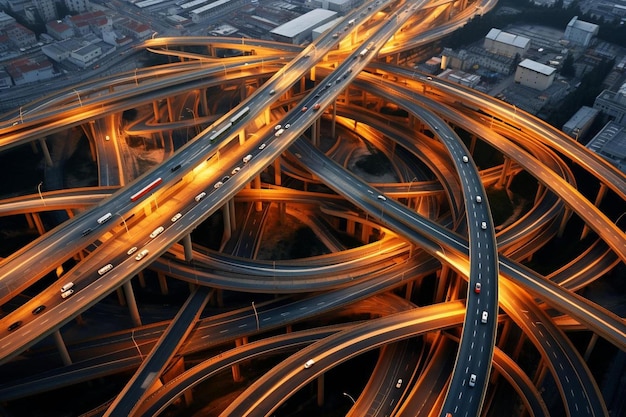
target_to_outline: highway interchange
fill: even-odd
[[[372,62],[389,39],[429,2],[395,4],[379,1],[365,4],[345,17],[343,24],[304,49],[252,43],[263,58],[233,59],[232,63],[176,64],[144,73],[141,84],[130,73],[119,78],[120,88],[102,96],[92,94],[102,86],[82,86],[83,98],[70,93],[57,99],[68,104],[60,110],[39,105],[20,113],[20,124],[6,123],[0,142],[6,148],[38,138],[44,132],[54,132],[130,108],[194,89],[207,82],[216,84],[268,75],[269,79],[251,95],[158,167],[111,195],[100,194],[85,204],[99,203],[15,253],[0,264],[1,293],[4,304],[74,254],[89,247],[89,254],[61,280],[0,321],[5,328],[20,321],[19,327],[1,335],[0,344],[3,364],[90,308],[149,265],[178,278],[207,286],[252,292],[289,293],[326,289],[332,292],[279,306],[279,312],[269,315],[262,305],[241,311],[242,324],[229,317],[219,330],[223,343],[282,326],[358,301],[432,273],[436,265],[444,265],[441,278],[451,284],[446,300],[465,293],[464,313],[460,317],[458,302],[442,303],[442,314],[415,308],[338,332],[293,355],[247,389],[222,415],[270,415],[295,391],[338,364],[363,352],[429,332],[462,325],[456,359],[440,397],[433,404],[439,415],[480,415],[487,394],[492,363],[501,370],[495,344],[500,308],[522,329],[539,351],[558,384],[567,415],[609,415],[594,378],[562,332],[535,302],[534,295],[624,350],[625,321],[518,263],[536,249],[535,244],[552,238],[565,209],[580,216],[610,250],[593,262],[603,265],[600,271],[626,258],[624,232],[577,191],[570,174],[550,148],[578,161],[619,197],[626,200],[626,181],[618,171],[540,121],[477,93],[394,66]],[[321,181],[362,212],[362,216],[340,207],[335,215],[388,231],[380,244],[321,258],[319,264],[285,265],[236,260],[236,266],[214,255],[200,262],[201,254],[194,254],[195,263],[206,265],[206,271],[188,267],[184,253],[175,260],[160,258],[213,213],[237,199],[272,201],[302,199],[322,204],[328,197],[284,189],[256,190],[260,172],[280,158],[284,158],[285,170],[306,168],[302,174]],[[357,121],[369,117],[367,108],[356,112],[348,103],[348,85],[406,108],[410,125],[418,120],[440,140],[437,146],[400,132],[392,138],[416,155],[430,145],[432,155],[444,154],[448,166],[431,167],[442,186],[430,193],[444,193],[450,213],[416,212],[393,198],[411,197],[412,181],[404,181],[404,189],[368,184],[328,158],[302,135],[318,137],[321,115],[333,117],[330,123],[340,125],[343,115]],[[542,193],[529,217],[515,226],[496,235],[483,178],[471,158],[471,153],[448,123],[460,126],[477,135],[533,175],[550,193]],[[207,299],[207,291],[195,291],[124,389],[102,415],[137,415],[147,404],[154,381],[175,353],[183,349]],[[412,380],[414,389],[403,397],[403,406],[394,399],[382,414],[405,415],[425,382]],[[323,79],[303,94],[286,94],[317,64],[314,75]],[[395,385],[399,374],[382,370],[373,375],[371,386]],[[522,378],[520,391],[533,396],[526,403],[540,404],[538,390]],[[59,297],[60,284],[73,281],[75,294],[65,300]],[[362,394],[354,408],[367,409],[375,393],[373,389]],[[497,114],[503,125],[494,129],[480,120],[487,114]],[[156,39],[147,44],[153,50],[186,40]],[[148,251],[139,261],[127,251],[133,247]],[[373,129],[382,132],[389,128],[371,115]],[[32,196],[27,210],[39,211],[39,196]],[[439,339],[433,343],[433,351],[449,349],[449,344]],[[290,110],[268,112],[281,99]],[[469,282],[466,287],[446,275],[455,273]],[[412,363],[407,347],[395,356]],[[400,266],[387,261],[400,253],[405,260]],[[546,415],[545,408],[528,406],[533,415]],[[332,68],[322,63],[326,55],[338,60]],[[301,365],[312,357],[316,363],[305,373]],[[209,140],[228,123],[232,123],[225,135]],[[524,131],[507,136],[505,124]],[[108,212],[114,219],[101,224],[96,220]],[[590,269],[585,282],[597,279],[596,269]],[[248,135],[262,118],[265,126]],[[47,306],[40,314],[30,314],[39,305]],[[97,273],[106,264],[114,266],[104,274]],[[275,124],[290,125],[278,134]],[[351,43],[359,44],[346,53],[340,54]],[[221,338],[209,331],[213,344]],[[347,276],[355,284],[345,289]],[[378,68],[378,73],[363,72],[367,68]],[[416,182],[412,193],[423,192]],[[145,189],[159,177],[159,185]],[[97,128],[107,132],[107,122]],[[413,329],[417,322],[428,327]],[[410,375],[402,375],[407,387]],[[44,252],[47,262],[38,262]],[[395,82],[387,74],[404,80]]]

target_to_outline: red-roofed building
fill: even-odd
[[[52,78],[55,76],[53,65],[49,60],[45,58],[37,60],[30,58],[20,58],[9,63],[5,68],[7,72],[11,77],[15,85],[18,85],[45,80]]]
[[[118,22],[119,30],[128,36],[138,39],[146,39],[151,36],[153,32],[151,28],[147,25],[130,19],[124,21]]]
[[[34,32],[18,23],[15,23],[8,25],[4,28],[4,32],[8,37],[11,43],[18,48],[29,47],[37,43],[37,40]]]
[[[70,39],[70,38],[74,37],[74,29],[67,24],[61,21],[52,21],[47,23],[46,24],[46,30],[49,35],[58,40]]]
[[[112,20],[102,11],[97,11],[85,13],[70,17],[67,21],[70,25],[74,27],[77,35],[84,35],[90,32],[99,35],[104,31],[112,29]]]

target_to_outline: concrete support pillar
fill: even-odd
[[[45,140],[45,138],[39,138],[39,142],[43,152],[46,163],[49,167],[53,166],[53,162]]]
[[[545,362],[542,358],[539,363],[533,379],[533,384],[534,382],[535,387],[540,387],[548,371],[548,369],[545,364]]]
[[[240,100],[243,101],[244,101],[247,96],[246,89],[246,84],[245,80],[242,80],[239,90],[240,90]]]
[[[162,295],[168,295],[169,293],[168,287],[165,274],[161,273],[163,272],[158,272],[157,274],[159,285],[161,292]]]
[[[595,346],[598,339],[598,335],[595,333],[593,333],[591,338],[588,344],[584,354],[584,360],[587,362]]]
[[[41,220],[39,213],[33,213],[32,215],[35,226],[39,234],[41,235],[45,234],[46,231],[44,226]]]
[[[322,407],[324,405],[325,397],[324,399],[325,378],[325,374],[321,374],[317,379],[317,403],[318,407]]]
[[[55,344],[58,350],[61,357],[62,361],[65,366],[73,364],[66,346],[65,345],[61,334],[59,330],[56,330],[53,334]]]
[[[537,189],[534,202],[536,205],[543,194],[545,189],[545,186],[540,183],[539,183]]]
[[[233,231],[237,230],[236,211],[235,201],[234,198],[228,201],[228,207],[230,212],[231,222],[231,230]]]
[[[270,113],[270,109],[268,106],[263,113],[264,119],[264,124],[266,125],[270,125],[271,121]]]
[[[407,283],[405,293],[405,299],[407,300],[411,300],[414,283],[414,281],[411,281]]]
[[[230,211],[227,203],[222,206],[223,222],[223,229],[222,244],[226,242],[231,236],[232,235],[231,230]]]
[[[215,290],[216,292],[215,297],[217,301],[217,305],[218,307],[222,307],[224,306],[223,297],[223,290],[221,289],[217,289]]]
[[[346,229],[346,233],[350,235],[354,235],[355,233],[355,221],[353,220],[347,220]]]
[[[138,277],[138,281],[142,289],[146,287],[145,277],[143,271],[141,271],[137,274]]]
[[[201,115],[207,116],[210,114],[207,97],[207,90],[206,88],[202,88],[201,90],[200,88],[200,97]]]
[[[313,146],[318,147],[320,142],[319,135],[319,120],[318,118],[311,126],[311,142]]]
[[[601,184],[598,193],[594,202],[594,205],[598,208],[607,192],[607,187],[605,184]],[[584,239],[587,235],[589,231],[589,227],[585,224],[582,231],[580,239]]]
[[[122,306],[126,306],[126,301],[122,287],[118,287],[116,290],[116,293],[119,305]]]
[[[565,207],[565,209],[561,221],[557,235],[560,239],[563,236],[565,228],[569,219],[571,215],[572,210],[568,207]]]
[[[510,170],[511,164],[511,159],[505,156],[504,159],[504,163],[502,171],[499,179],[497,183],[498,187],[502,187],[505,185],[508,174]]]
[[[185,261],[190,262],[193,260],[193,250],[191,238],[191,234],[188,234],[183,237],[182,241],[184,250]]]
[[[281,167],[280,158],[276,158],[273,163],[274,167],[274,181],[275,185],[280,186],[281,184]]]
[[[167,97],[166,100],[168,116],[168,120],[169,122],[173,122],[176,121],[175,118],[172,102],[173,98],[171,97]]]
[[[257,189],[261,189],[261,180],[260,176],[256,176],[254,179],[254,181],[253,188]],[[255,204],[255,209],[258,213],[259,212],[263,209],[262,201],[256,201]]]
[[[332,106],[331,115],[332,115],[331,122],[331,137],[333,137],[333,139],[336,135],[336,105],[337,105],[336,101],[335,101]]]
[[[134,326],[138,327],[142,325],[135,297],[134,298],[134,293],[131,280],[127,280],[123,285],[124,291],[131,316],[132,321]]]
[[[475,135],[471,135],[470,142],[470,148],[469,150],[471,154],[474,154],[474,151],[476,146],[477,140],[477,136]]]
[[[447,287],[446,283],[448,279],[449,269],[446,265],[442,265],[441,269],[440,269],[438,278],[436,294],[435,299],[438,300],[444,300],[446,292]]]
[[[160,114],[158,101],[154,100],[153,102],[152,100],[153,115],[155,122],[159,123],[160,121]]]
[[[30,213],[25,213],[25,217],[28,225],[28,228],[31,230],[35,229],[36,226],[34,220],[33,215]]]
[[[240,371],[240,367],[238,363],[231,367],[231,369],[233,377],[233,381],[236,382],[240,382],[242,379]],[[235,346],[238,347],[242,346],[246,343],[245,339],[236,339],[235,342]]]

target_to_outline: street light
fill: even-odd
[[[351,400],[354,405],[356,401],[355,400],[351,395],[345,392],[343,392],[343,395],[347,397]]]
[[[119,213],[114,213],[121,218],[126,230],[127,233],[130,237],[131,235],[127,226],[127,224],[123,216]]]
[[[252,302],[252,307],[255,314],[255,315],[257,330],[260,330],[260,325],[259,320],[258,313],[255,306],[255,302],[253,300]]]
[[[43,198],[41,191],[41,187],[43,183],[43,181],[41,181],[38,185],[37,187],[38,193],[44,206],[46,206],[45,200]]]
[[[75,89],[72,90],[77,94],[75,95],[77,95],[80,106],[82,107],[82,102],[79,92]]]

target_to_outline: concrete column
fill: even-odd
[[[585,362],[587,362],[595,346],[598,339],[598,335],[595,333],[593,333],[588,345],[586,349],[584,354],[584,358]]]
[[[223,232],[222,243],[225,243],[231,236],[232,235],[231,230],[230,211],[228,205],[229,204],[226,204],[222,206],[223,219]]]
[[[346,227],[346,233],[350,235],[354,235],[355,231],[355,222],[352,220],[347,220]]]
[[[541,386],[542,383],[548,370],[543,359],[540,359],[537,370],[536,371],[533,380],[534,385],[537,387]]]
[[[319,119],[318,118],[311,126],[311,142],[313,146],[318,147],[319,145],[319,128],[318,123]]]
[[[45,138],[39,138],[39,142],[43,151],[46,163],[49,167],[53,166],[53,162],[46,143]]]
[[[317,405],[321,408],[324,404],[324,400],[325,400],[324,396],[325,380],[325,374],[321,374],[317,379]]]
[[[184,251],[185,261],[189,262],[193,260],[193,250],[191,238],[191,234],[190,233],[186,235],[182,239]]]
[[[505,156],[504,158],[504,162],[503,167],[498,183],[498,187],[502,187],[505,185],[508,172],[509,172],[511,165],[511,159]]]
[[[242,379],[240,371],[240,367],[239,364],[234,364],[231,368],[232,373],[234,382],[240,382]],[[242,339],[236,339],[235,342],[235,346],[238,347],[243,346],[246,342]]]
[[[557,237],[561,238],[564,234],[564,230],[571,215],[572,210],[568,207],[566,205],[561,221],[557,235]],[[583,232],[584,234],[584,230],[583,228]],[[582,236],[581,239],[583,238]]]
[[[67,366],[72,364],[72,361],[69,355],[69,353],[65,345],[61,334],[59,330],[56,330],[53,334],[55,344],[58,350],[64,365]]]
[[[405,297],[406,300],[410,300],[412,296],[412,293],[414,281],[409,281],[406,286]]]
[[[120,306],[126,306],[126,301],[122,287],[118,287],[116,290],[116,294],[118,299],[118,304],[119,302]]]
[[[254,181],[253,188],[258,189],[262,188],[261,187],[261,180],[260,175],[254,178]],[[255,204],[255,210],[258,212],[262,211],[263,206],[262,205],[262,201],[256,201]]]
[[[471,135],[470,145],[470,149],[469,149],[471,154],[474,154],[475,147],[477,142],[477,136],[475,135]]]
[[[207,89],[203,87],[200,91],[200,97],[201,101],[200,102],[202,113],[202,115],[208,116],[210,114],[207,97]]]
[[[141,288],[145,288],[146,286],[145,277],[143,271],[141,271],[136,275],[138,276],[138,280],[141,287]]]
[[[436,295],[435,300],[444,300],[447,286],[446,283],[448,275],[449,270],[446,265],[442,265],[441,269],[439,272]]]
[[[334,138],[336,135],[336,105],[337,105],[336,101],[334,102],[333,102],[331,114],[332,115],[331,124],[331,136]]]
[[[25,213],[25,217],[27,221],[28,227],[30,230],[35,229],[36,226],[34,220],[32,213]]]
[[[152,103],[154,119],[158,124],[160,121],[160,114],[158,102],[156,100],[152,102]]]
[[[158,272],[157,275],[160,288],[162,296],[163,295],[168,295],[169,293],[165,274],[161,273],[163,272]]]
[[[166,100],[168,116],[168,120],[169,122],[173,122],[176,121],[172,104],[173,97],[167,97]]]
[[[135,297],[134,298],[134,293],[131,280],[127,280],[123,285],[124,291],[134,326],[138,327],[142,325]]]
[[[544,184],[539,183],[537,189],[534,203],[537,204],[540,198],[540,197],[543,193],[545,188],[543,185]]]
[[[46,234],[45,233],[46,231],[44,226],[41,220],[39,213],[32,213],[34,223],[37,230],[40,235]]]
[[[235,231],[236,229],[237,231],[236,211],[235,201],[232,197],[228,202],[228,207],[230,212],[231,222],[231,230]]]
[[[280,186],[281,184],[281,169],[280,158],[276,158],[273,163],[274,167],[274,184]]]

